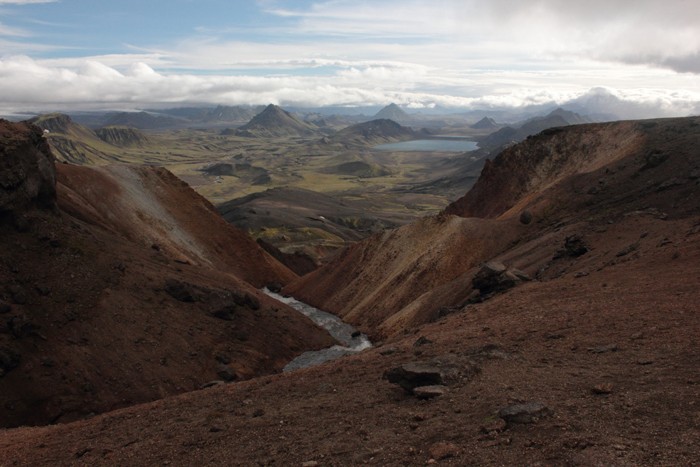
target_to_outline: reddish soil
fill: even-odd
[[[592,155],[589,161],[574,159],[574,167],[566,167],[567,133],[583,131],[579,126],[535,137],[554,157],[525,158],[541,150],[530,138],[528,151],[514,149],[494,162],[476,192],[486,204],[490,198],[499,205],[480,208],[489,219],[461,219],[445,215],[368,240],[315,273],[317,279],[334,278],[318,288],[305,276],[287,290],[314,290],[323,302],[354,308],[369,294],[388,309],[369,303],[374,314],[346,313],[385,340],[370,350],[313,368],[257,378],[138,405],[67,424],[0,431],[0,465],[426,465],[695,465],[700,457],[700,357],[696,341],[700,331],[700,306],[700,122],[697,118],[621,124],[617,133],[608,125],[598,126],[609,152],[572,150],[571,154]],[[383,379],[384,371],[408,362],[428,362],[446,373],[446,395],[422,401]],[[479,303],[463,304],[463,298],[472,294],[471,279],[483,259],[492,259],[526,271],[534,279]],[[529,423],[503,422],[497,412],[513,403],[540,402],[547,410]],[[528,171],[540,180],[511,185],[505,171],[517,176]],[[470,252],[459,234],[483,238]],[[575,254],[565,246],[575,237],[587,250]],[[611,135],[634,135],[632,145],[624,144]],[[520,224],[520,212],[530,211],[533,222]],[[498,186],[520,186],[504,195]],[[429,311],[445,306],[448,314],[433,314]]]

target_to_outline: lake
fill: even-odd
[[[476,142],[462,139],[422,139],[416,140],[406,141],[375,146],[372,149],[383,151],[399,151],[422,152],[429,152],[433,151],[440,152],[464,152],[476,150],[478,147]]]

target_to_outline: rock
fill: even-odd
[[[429,452],[432,459],[441,460],[457,456],[460,451],[456,445],[452,443],[442,441],[444,442],[438,442],[434,444],[429,447]]]
[[[589,251],[589,249],[584,242],[580,235],[573,235],[565,237],[564,249],[558,251],[554,258],[556,259],[564,257],[577,257],[581,256]]]
[[[228,321],[232,321],[235,315],[236,308],[235,305],[227,305],[213,312],[212,315],[217,318],[223,320]]]
[[[4,376],[5,374],[18,367],[21,359],[20,354],[13,349],[5,347],[0,347],[0,377]]]
[[[525,211],[522,211],[519,217],[519,220],[522,224],[527,225],[531,223],[533,218],[533,216],[531,212],[527,210],[523,210]]]
[[[243,294],[235,292],[232,292],[232,295],[234,303],[239,306],[245,306],[253,310],[260,310],[260,304],[259,300],[255,297],[247,293]]]
[[[282,290],[282,284],[275,282],[273,283],[271,283],[266,286],[269,291],[273,293],[280,293]]]
[[[27,122],[15,123],[0,119],[0,213],[11,213],[13,218],[19,217],[31,207],[54,208],[56,197],[56,176],[53,156],[41,129]]]
[[[480,297],[494,293],[507,290],[526,280],[530,280],[529,276],[523,272],[516,269],[509,269],[500,262],[491,261],[483,264],[480,269],[474,277],[472,281],[473,288],[478,289]]]
[[[440,369],[428,363],[407,363],[397,367],[390,369],[385,372],[383,377],[392,383],[400,386],[408,393],[412,394],[415,388],[421,386],[443,385],[443,375]]]
[[[646,154],[644,160],[644,165],[640,169],[641,171],[649,169],[654,168],[660,165],[668,159],[669,155],[664,153],[659,149],[655,149]]]
[[[591,392],[596,395],[607,395],[612,393],[613,389],[613,385],[610,383],[602,383],[596,385],[591,388]]]
[[[208,382],[201,385],[199,389],[205,389],[218,386],[225,385],[225,381],[221,380],[213,380]]]
[[[480,431],[485,434],[495,433],[499,433],[506,430],[507,426],[506,421],[501,418],[497,418],[480,427]]]
[[[616,257],[622,257],[627,255],[637,250],[638,246],[636,243],[629,245],[617,253],[616,252]]]
[[[417,398],[422,399],[430,399],[442,396],[447,393],[447,387],[440,385],[431,385],[429,386],[419,386],[413,389],[413,393]]]
[[[498,416],[508,424],[512,423],[525,424],[534,423],[540,419],[552,415],[552,410],[540,402],[530,402],[524,403],[514,404],[501,409],[498,412]]]
[[[195,302],[195,298],[192,286],[183,282],[173,279],[167,279],[164,289],[166,293],[175,299],[182,302],[186,302],[190,303]]]
[[[611,352],[615,352],[619,350],[619,347],[615,344],[607,344],[609,345],[605,345],[588,348],[588,352],[598,354],[606,353]]]
[[[416,347],[417,347],[433,343],[432,341],[424,336],[420,336],[414,343],[413,346]]]
[[[217,372],[217,375],[223,380],[227,382],[235,381],[238,377],[236,373],[226,366],[221,366]]]

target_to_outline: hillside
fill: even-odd
[[[95,134],[104,141],[114,146],[123,147],[143,146],[148,143],[148,138],[140,131],[134,128],[114,126],[108,126],[95,130]]]
[[[28,120],[33,124],[48,132],[47,137],[53,153],[58,160],[78,164],[102,164],[116,161],[112,155],[118,148],[101,138],[92,130],[75,122],[66,114],[47,114]]]
[[[487,162],[477,183],[468,194],[448,207],[445,214],[380,234],[352,247],[328,265],[292,284],[286,291],[319,307],[333,312],[375,335],[386,336],[402,332],[405,328],[435,319],[443,307],[461,307],[473,291],[468,286],[480,263],[504,255],[516,244],[525,244],[523,255],[514,265],[534,278],[552,266],[551,260],[562,247],[566,236],[594,229],[596,224],[653,208],[668,215],[691,215],[699,209],[693,197],[699,187],[692,179],[682,178],[688,167],[697,167],[699,163],[693,149],[700,138],[695,119],[595,124],[549,130],[503,152],[493,161]],[[518,220],[524,210],[535,221],[526,225]]]
[[[285,289],[345,316],[375,336],[375,348],[315,367],[184,394],[66,424],[0,431],[0,458],[19,465],[411,465],[694,465],[699,457],[700,413],[695,403],[700,397],[700,354],[697,350],[700,250],[700,117],[581,125],[546,131],[510,148],[491,161],[472,190],[442,214],[374,236],[350,248],[325,267],[292,282]]]
[[[318,130],[309,124],[301,121],[288,112],[276,105],[270,104],[264,110],[254,117],[247,123],[239,128],[235,133],[241,136],[266,137],[275,137],[308,136],[313,134]]]
[[[532,118],[514,127],[508,126],[501,128],[485,137],[479,139],[480,147],[489,150],[497,150],[503,146],[524,140],[529,136],[533,135],[550,128],[579,124],[586,123],[590,123],[590,120],[574,112],[568,111],[558,108],[546,115]]]
[[[309,190],[288,187],[271,189],[229,201],[217,206],[223,218],[240,228],[251,232],[257,237],[288,253],[300,251],[318,260],[327,253],[344,246],[346,242],[353,242],[364,238],[373,232],[396,226],[407,221],[406,218],[383,216],[372,212],[372,206],[360,201],[349,201]]]
[[[337,132],[328,139],[328,142],[342,144],[347,147],[355,145],[360,146],[374,146],[380,144],[400,141],[410,139],[415,137],[419,134],[412,129],[403,126],[390,119],[377,119],[370,121],[352,125]]]
[[[212,380],[238,380],[278,371],[303,349],[328,346],[333,340],[300,314],[258,292],[263,285],[288,282],[296,276],[262,250],[252,239],[223,221],[209,203],[163,168],[113,165],[96,168],[55,164],[39,127],[0,121],[0,238],[0,393],[4,395],[0,415],[2,427],[63,422],[199,388]]]

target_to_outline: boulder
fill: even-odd
[[[515,286],[524,281],[529,281],[530,277],[520,270],[507,268],[504,264],[495,261],[491,261],[483,264],[471,282],[474,289],[478,289],[480,297],[507,290]]]
[[[499,410],[498,416],[510,425],[512,423],[525,424],[533,423],[541,419],[552,415],[552,410],[540,402],[529,402],[525,403],[520,403],[511,405]]]
[[[390,382],[398,385],[408,393],[413,394],[415,388],[423,386],[438,386],[443,384],[444,377],[440,369],[430,364],[426,363],[414,362],[416,363],[407,363],[388,370],[384,374],[384,378]]]

